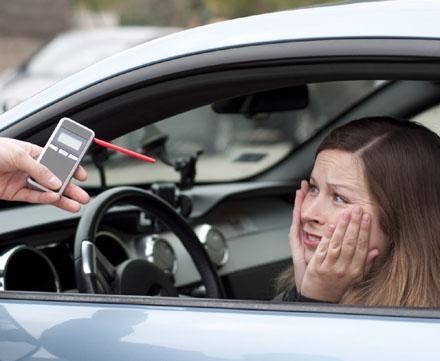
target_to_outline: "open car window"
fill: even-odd
[[[287,111],[260,112],[253,114],[248,114],[242,109],[219,111],[214,103],[176,115],[117,138],[113,143],[147,154],[157,142],[165,142],[169,158],[174,160],[181,157],[188,157],[195,154],[199,151],[203,151],[197,164],[196,182],[221,182],[242,180],[260,174],[282,160],[297,147],[305,142],[334,119],[338,115],[358,102],[383,83],[366,80],[362,81],[348,81],[307,84],[308,97],[307,103]],[[118,154],[112,154],[104,165],[108,185],[135,184],[159,181],[178,181],[178,175],[172,168],[160,161],[152,166],[147,166],[143,163]],[[98,186],[100,181],[98,172],[89,159],[85,165],[89,176],[86,186]]]

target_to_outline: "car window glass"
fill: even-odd
[[[199,150],[204,150],[197,164],[196,182],[220,182],[246,179],[263,172],[282,160],[293,150],[310,138],[339,114],[370,93],[379,83],[372,81],[347,81],[315,84],[308,84],[309,103],[306,108],[297,110],[259,114],[250,117],[243,114],[217,114],[209,104],[168,118],[125,135],[112,141],[116,144],[141,152],[146,144],[150,144],[156,139],[167,139],[166,148],[170,159],[174,160],[191,156]],[[152,165],[117,154],[113,154],[105,164],[106,176],[108,185],[132,184],[159,181],[176,181],[180,178],[173,168],[161,162]],[[94,166],[90,163],[85,165],[89,174],[88,185],[93,186],[99,185],[99,176]]]

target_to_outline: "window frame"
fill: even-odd
[[[317,313],[347,316],[353,315],[360,316],[368,316],[425,319],[440,319],[440,309],[422,308],[394,307],[377,307],[333,304],[327,303],[278,302],[266,301],[253,301],[241,300],[181,298],[138,296],[95,294],[77,294],[67,293],[63,294],[55,293],[5,291],[0,293],[0,300],[32,301],[41,302],[84,303],[97,304],[152,306],[161,307],[197,308],[246,311],[263,311],[317,314]]]
[[[134,105],[135,115],[126,132],[134,129],[140,124],[138,112],[149,102],[161,102],[165,110],[149,115],[147,121],[151,123],[182,111],[199,106],[223,97],[287,85],[337,80],[376,79],[402,79],[427,80],[439,78],[440,41],[424,39],[364,39],[361,46],[358,39],[333,39],[260,45],[215,51],[172,60],[121,74],[85,89],[80,90],[75,94],[28,115],[26,120],[2,130],[1,135],[23,139],[42,144],[52,130],[54,122],[61,114],[70,116],[99,131],[102,137],[111,138],[116,133],[121,134],[119,128],[109,132],[108,120],[116,124],[118,113]],[[324,304],[278,303],[249,301],[159,298],[111,295],[55,294],[5,291],[0,293],[0,298],[29,301],[74,302],[148,305],[155,306],[216,308],[225,309],[299,312],[422,318],[440,318],[440,310],[430,309],[362,307]],[[170,109],[166,109],[170,96],[182,95],[182,99]],[[351,113],[347,112],[338,122],[342,122]],[[225,86],[226,91],[219,91],[219,85]],[[360,52],[355,59],[351,54]],[[266,83],[261,87],[262,79]],[[318,136],[312,142],[318,142]]]

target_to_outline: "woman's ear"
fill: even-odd
[[[377,249],[371,249],[373,250],[369,250],[367,256],[365,264],[365,274],[366,274],[370,271],[373,264],[374,260],[379,254],[379,250]]]

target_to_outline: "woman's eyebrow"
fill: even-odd
[[[353,192],[356,190],[351,187],[343,184],[340,184],[327,182],[325,183],[330,187],[335,189],[336,188],[343,188],[349,191]]]

